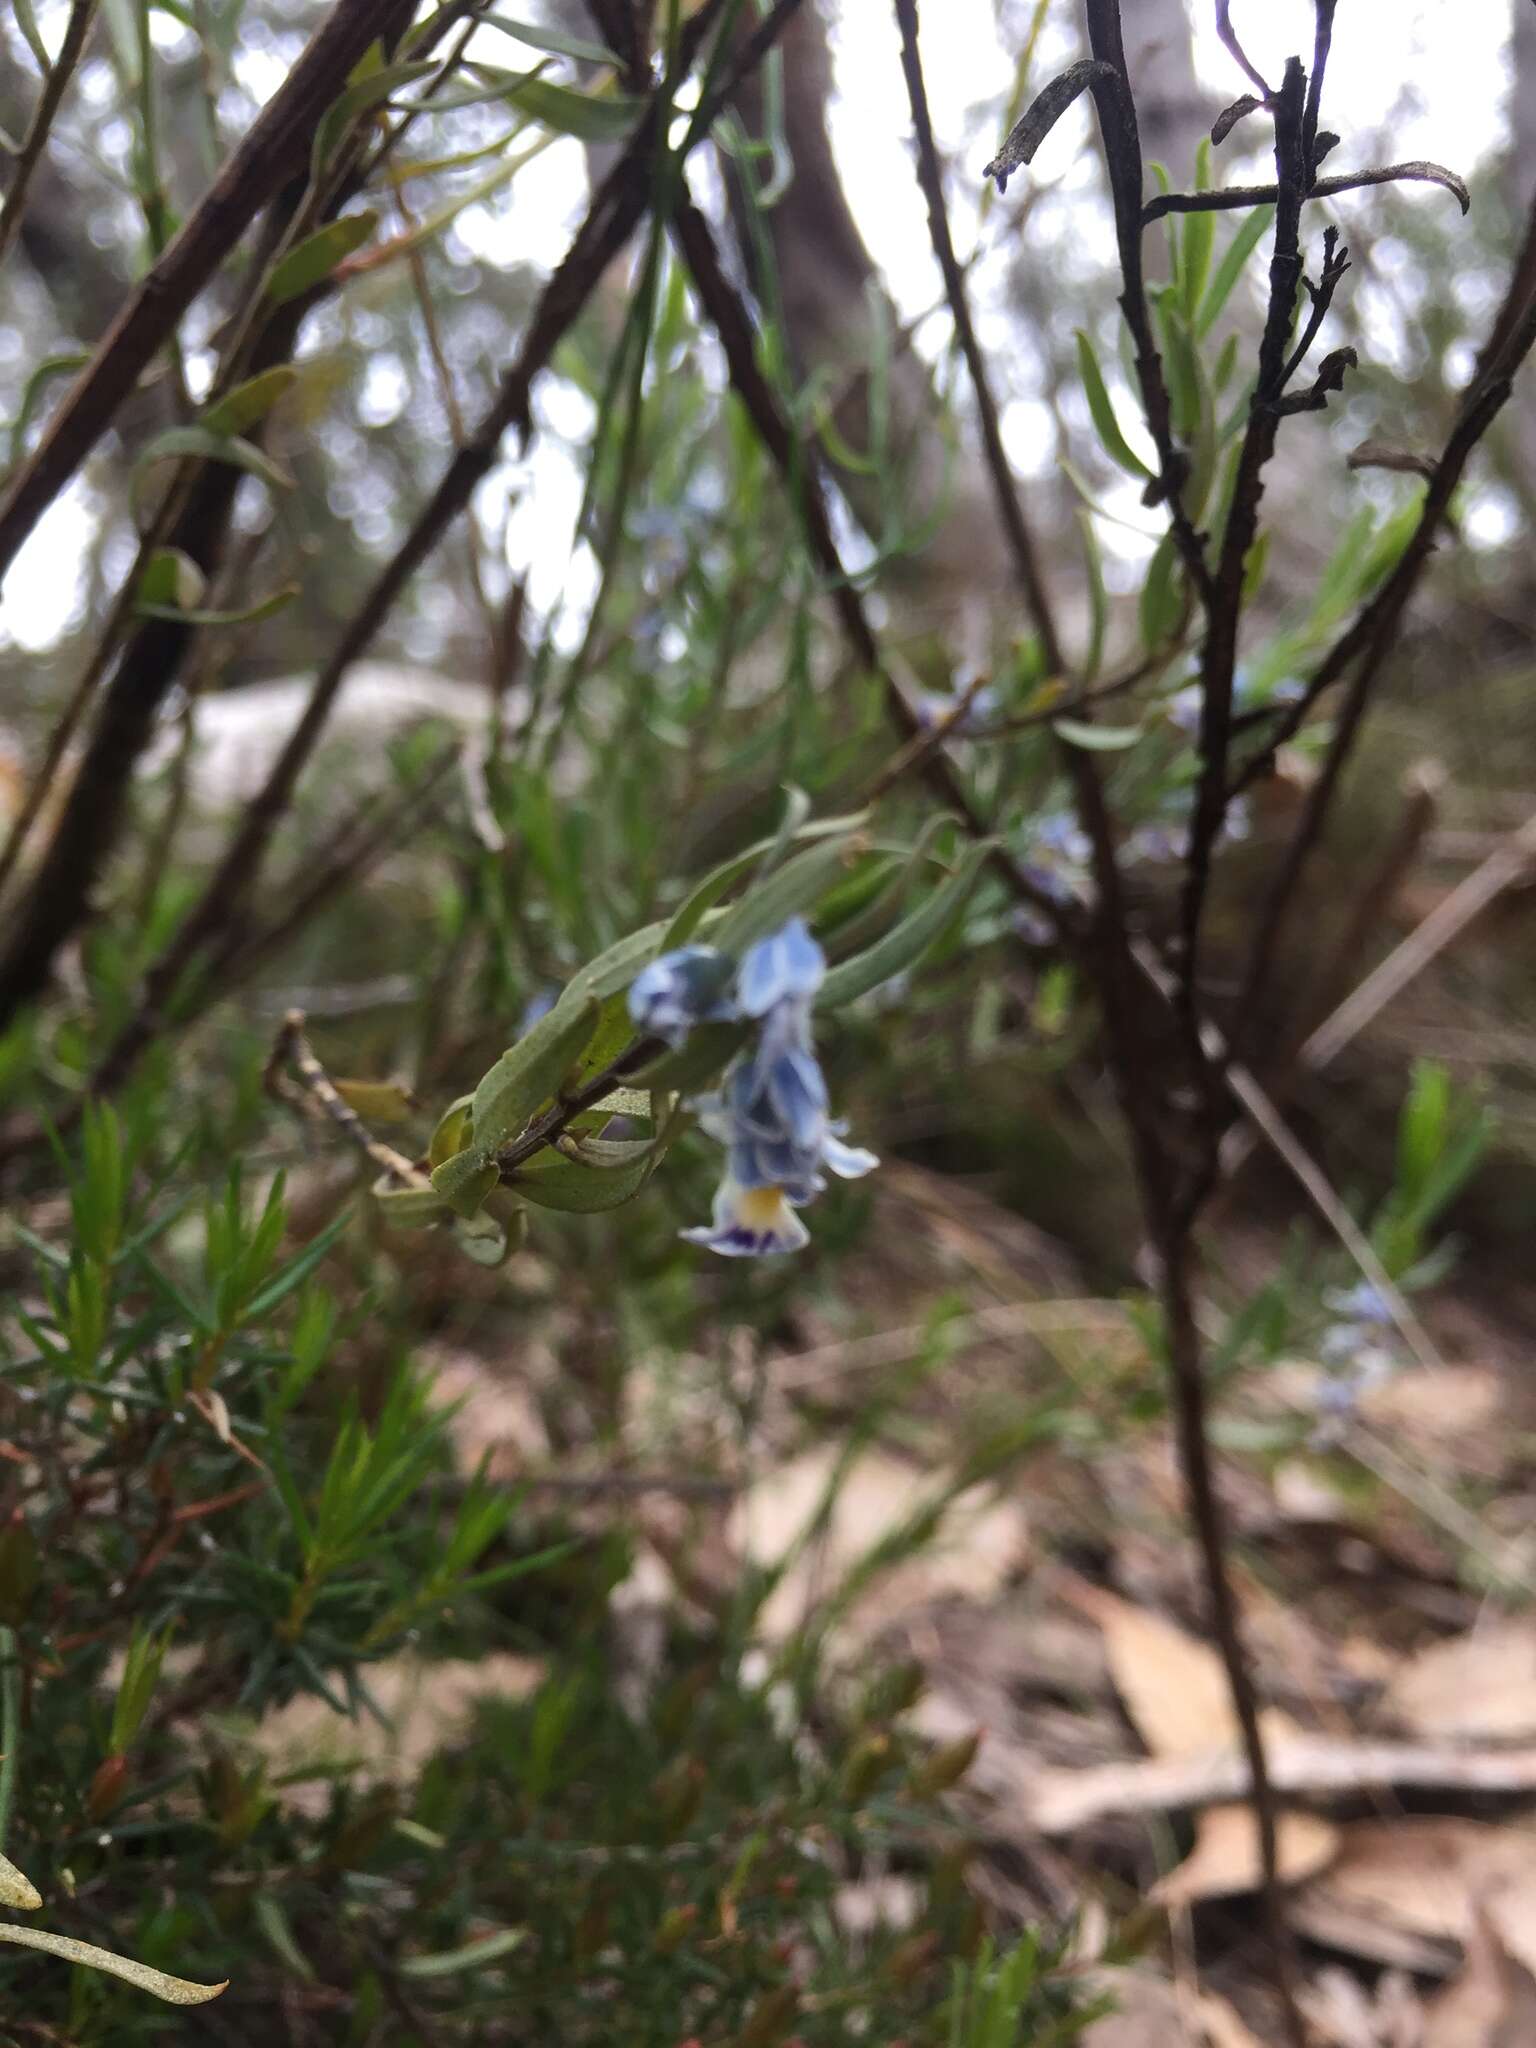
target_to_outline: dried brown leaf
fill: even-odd
[[[1256,1890],[1263,1879],[1256,1822],[1250,1806],[1231,1805],[1210,1808],[1200,1816],[1191,1854],[1155,1884],[1150,1895],[1154,1902],[1171,1909],[1211,1898],[1233,1896]],[[1277,1863],[1282,1882],[1298,1883],[1324,1869],[1337,1851],[1341,1831],[1325,1819],[1301,1812],[1286,1812],[1277,1816]]]
[[[1466,1945],[1473,1936],[1478,1912],[1487,1911],[1503,1946],[1522,1967],[1536,1961],[1536,1832],[1449,1817],[1358,1823],[1346,1827],[1332,1867],[1306,1885],[1295,1902],[1299,1925],[1311,1936],[1348,1952],[1417,1969],[1426,1966],[1409,1953],[1414,1943]]]
[[[1236,1747],[1240,1735],[1226,1673],[1218,1653],[1165,1619],[1101,1589],[1082,1584],[1071,1589],[1071,1598],[1097,1622],[1103,1634],[1112,1677],[1126,1711],[1154,1756],[1188,1756]],[[1264,1717],[1265,1733],[1274,1741],[1294,1732],[1294,1725],[1283,1715],[1268,1712]]]
[[[1427,1735],[1489,1740],[1515,1740],[1536,1734],[1536,1622],[1522,1618],[1496,1622],[1424,1649],[1404,1665],[1388,1689],[1382,1704],[1388,1715]]]
[[[1536,1978],[1508,1952],[1501,1930],[1489,1912],[1475,1907],[1466,1943],[1466,1959],[1462,1969],[1428,2006],[1420,2048],[1525,2048],[1536,2039]]]

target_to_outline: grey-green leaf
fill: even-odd
[[[760,939],[779,929],[787,920],[810,909],[826,891],[846,874],[855,842],[852,837],[840,837],[812,847],[793,857],[729,910],[711,933],[710,943],[736,956]]]
[[[201,2004],[219,1996],[227,1987],[227,1980],[214,1984],[203,1984],[181,1979],[96,1946],[69,1937],[8,1923],[0,1923],[0,1941],[32,1948],[70,1962],[112,1974],[168,2003],[180,2005]]]
[[[971,847],[958,871],[872,947],[829,970],[818,996],[818,1008],[833,1009],[852,1001],[914,965],[940,939],[972,891],[990,848],[986,842]]]
[[[191,457],[228,463],[255,476],[275,489],[291,489],[293,480],[265,452],[241,437],[220,435],[203,426],[187,426],[168,429],[154,437],[135,462],[133,495],[137,501],[149,469],[161,461]]]
[[[474,1135],[472,1152],[487,1160],[520,1133],[531,1116],[553,1093],[589,1043],[598,1022],[601,1002],[591,996],[575,1003],[562,999],[519,1044],[509,1049],[481,1081],[475,1091],[472,1108]]]
[[[499,1183],[499,1171],[494,1161],[481,1156],[474,1146],[455,1155],[433,1170],[431,1177],[435,1191],[459,1217],[467,1219],[474,1217],[482,1207],[486,1198]]]
[[[200,424],[219,435],[241,434],[263,417],[294,384],[298,373],[291,365],[276,365],[237,385],[203,411]]]
[[[1054,720],[1051,728],[1058,738],[1069,744],[1088,751],[1110,752],[1124,750],[1134,745],[1144,735],[1141,725],[1125,726],[1110,726],[1067,718]]]
[[[278,305],[298,297],[325,280],[343,261],[371,238],[378,224],[378,213],[371,210],[342,216],[301,241],[276,264],[268,283],[267,296]]]
[[[1120,467],[1128,473],[1143,480],[1149,479],[1152,473],[1148,466],[1129,446],[1120,427],[1091,341],[1084,331],[1078,330],[1076,335],[1079,366],[1085,395],[1094,424],[1105,452]]]

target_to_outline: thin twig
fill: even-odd
[[[21,1671],[18,1638],[11,1626],[0,1626],[0,1853],[4,1850],[14,1799],[20,1738],[20,1719]]]
[[[1467,391],[1449,441],[1426,491],[1418,525],[1382,589],[1330,652],[1294,711],[1297,721],[1328,685],[1354,667],[1326,755],[1262,907],[1230,1034],[1235,1047],[1243,1047],[1269,987],[1286,921],[1294,906],[1302,874],[1315,848],[1384,665],[1396,643],[1403,615],[1428,561],[1442,519],[1471,454],[1510,395],[1515,372],[1536,343],[1536,302],[1530,303],[1510,332],[1504,346]],[[1237,789],[1253,778],[1257,760],[1272,758],[1274,750],[1295,727],[1288,718],[1236,780]]]
[[[315,1105],[381,1172],[404,1187],[431,1190],[431,1179],[394,1148],[373,1136],[357,1112],[342,1098],[305,1037],[305,1012],[294,1008],[287,1013],[278,1032],[263,1072],[263,1086],[271,1096],[303,1111]],[[288,1076],[290,1066],[301,1077],[297,1084]]]
[[[31,180],[44,151],[62,99],[82,55],[99,0],[74,0],[58,56],[47,74],[35,114],[22,143],[0,213],[0,266],[4,263],[21,228]]]
[[[175,328],[186,308],[221,266],[251,222],[304,162],[317,124],[380,31],[380,0],[335,0],[314,36],[172,242],[137,285],[49,421],[31,455],[19,467],[0,500],[0,579],[42,514],[69,481]]]
[[[1257,88],[1263,103],[1273,100],[1273,90],[1247,56],[1232,25],[1230,15],[1231,0],[1216,0],[1215,23],[1218,36],[1246,76]]]
[[[1393,183],[1418,181],[1436,184],[1456,195],[1464,215],[1470,210],[1470,195],[1464,182],[1448,168],[1427,160],[1412,161],[1335,175],[1315,180],[1304,196],[1309,200],[1324,199],[1345,192]],[[1143,225],[1150,225],[1167,214],[1246,209],[1279,202],[1280,188],[1276,184],[1219,188],[1201,192],[1160,194],[1148,201],[1143,210]]]

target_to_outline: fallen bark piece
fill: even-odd
[[[1536,1747],[1484,1752],[1396,1742],[1365,1742],[1304,1733],[1271,1743],[1268,1759],[1271,1782],[1278,1793],[1320,1800],[1359,1793],[1379,1785],[1516,1795],[1536,1791]],[[1114,1814],[1131,1815],[1224,1804],[1249,1796],[1247,1761],[1233,1749],[1199,1755],[1131,1760],[1080,1771],[1044,1771],[1017,1785],[1024,1823],[1043,1834],[1064,1834]]]

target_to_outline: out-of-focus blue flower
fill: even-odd
[[[753,945],[743,957],[737,976],[737,998],[742,1014],[755,1019],[765,1019],[776,1007],[787,1003],[808,1004],[825,976],[825,958],[802,918],[790,919],[781,929]]]
[[[734,990],[738,1012],[758,1022],[758,1040],[726,1070],[719,1091],[695,1104],[701,1127],[726,1149],[726,1168],[715,1197],[711,1225],[682,1233],[687,1239],[728,1256],[757,1256],[800,1249],[809,1237],[795,1213],[825,1190],[825,1173],[857,1179],[877,1166],[875,1155],[844,1143],[842,1125],[831,1120],[825,1078],[814,1050],[811,1021],[813,997],[825,973],[825,957],[802,920],[795,919],[748,950],[741,963]]]
[[[1324,1305],[1336,1318],[1386,1329],[1394,1322],[1392,1310],[1383,1291],[1374,1284],[1362,1280],[1349,1289],[1330,1289],[1324,1296]]]
[[[722,1179],[714,1195],[711,1224],[683,1230],[682,1238],[727,1257],[769,1256],[801,1250],[809,1241],[809,1234],[781,1186],[744,1187],[727,1173]]]
[[[731,1021],[739,1014],[732,986],[734,967],[729,955],[706,945],[689,945],[661,956],[641,971],[630,987],[628,1002],[631,1019],[646,1035],[660,1038],[677,1050],[695,1026],[710,1021]]]
[[[1046,813],[1032,822],[1021,862],[1022,871],[1040,891],[1060,903],[1085,900],[1091,893],[1090,865],[1092,853],[1091,842],[1069,811]]]

